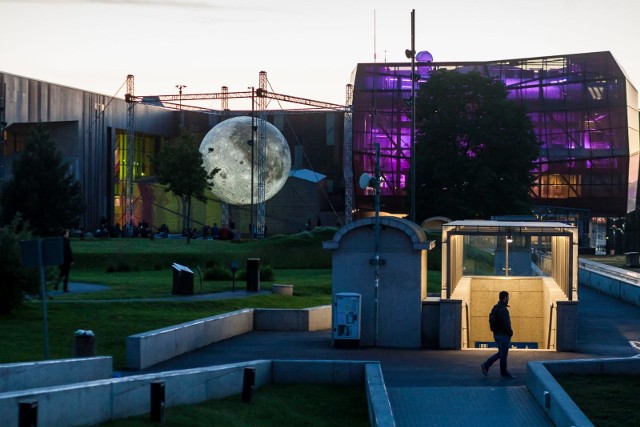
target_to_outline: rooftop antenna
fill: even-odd
[[[374,63],[378,62],[377,61],[377,56],[376,37],[376,11],[374,8],[373,21],[373,30],[374,28],[373,35],[373,39],[374,57]]]

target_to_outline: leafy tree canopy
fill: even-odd
[[[64,160],[55,143],[50,137],[44,126],[39,125],[30,132],[25,149],[13,165],[13,177],[7,181],[3,187],[1,199],[3,224],[8,224],[19,212],[25,221],[29,222],[32,231],[35,235],[42,236],[58,235],[63,228],[70,228],[77,227],[81,216],[85,210],[84,200],[80,185],[70,173],[69,166]]]
[[[202,202],[206,202],[205,192],[212,188],[213,178],[219,169],[215,169],[209,174],[204,167],[202,156],[199,150],[199,145],[193,131],[182,127],[180,136],[175,141],[162,141],[160,148],[153,159],[155,166],[157,178],[160,183],[167,186],[165,191],[173,193],[189,205],[189,211],[186,216],[189,223],[191,198],[195,198]]]
[[[202,202],[206,202],[205,191],[211,189],[213,176],[217,173],[216,169],[209,174],[204,167],[201,153],[199,151],[199,145],[193,132],[183,127],[179,138],[173,141],[162,141],[160,149],[154,158],[156,173],[159,182],[167,187],[165,191],[174,193],[178,197],[185,199],[189,197],[193,197]]]
[[[509,100],[504,84],[476,73],[463,74],[454,71],[440,70],[433,73],[427,82],[418,89],[416,100],[416,208],[417,218],[425,219],[431,216],[441,215],[455,219],[488,219],[491,215],[530,214],[529,191],[534,179],[531,172],[539,153],[539,146],[530,120],[524,108]]]

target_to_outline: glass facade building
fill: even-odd
[[[526,106],[541,146],[540,155],[533,171],[537,180],[530,190],[534,205],[563,208],[589,209],[592,216],[620,217],[636,208],[639,158],[638,93],[610,52],[591,53],[483,62],[420,62],[421,54],[417,57],[415,87],[429,79],[430,72],[440,69],[454,70],[462,73],[475,72],[504,82],[510,99]],[[375,143],[380,143],[381,192],[384,209],[391,212],[406,212],[405,187],[409,185],[411,129],[411,63],[365,63],[357,66],[352,77],[353,91],[353,161],[355,178],[364,172],[371,173],[375,167]],[[354,188],[357,207],[365,207],[371,202],[364,189]]]

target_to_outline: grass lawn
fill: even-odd
[[[252,426],[279,427],[284,425],[291,426],[369,426],[369,421],[365,393],[363,387],[349,387],[318,385],[271,385],[255,390],[250,404],[243,403],[238,395],[219,400],[213,400],[194,405],[172,407],[165,410],[165,425],[178,427],[193,426],[222,426],[229,427]],[[149,415],[113,421],[101,425],[113,427],[153,426],[158,424],[150,422]]]
[[[195,240],[188,244],[183,240],[112,239],[106,240],[72,240],[75,262],[71,272],[71,281],[109,285],[109,291],[79,294],[72,293],[57,296],[47,304],[50,358],[67,358],[73,355],[74,332],[79,329],[91,329],[96,335],[97,355],[113,355],[115,370],[125,369],[126,337],[135,334],[201,318],[245,308],[307,308],[331,303],[331,260],[329,251],[321,250],[321,242],[331,238],[336,230],[329,228],[289,236],[275,236],[261,241],[229,242]],[[219,266],[226,266],[227,260],[237,260],[241,267],[245,257],[261,256],[261,264],[268,259],[274,268],[274,282],[261,282],[261,289],[270,289],[272,283],[294,284],[294,296],[262,295],[246,298],[212,301],[125,301],[129,299],[171,297],[172,277],[170,266],[173,261],[192,267],[221,262]],[[10,315],[0,318],[0,363],[42,360],[44,352],[41,303],[34,300]],[[202,292],[209,293],[232,290],[232,281],[202,281]],[[440,288],[440,271],[429,271],[428,292],[438,292]],[[124,262],[135,271],[106,273],[107,267]],[[195,293],[200,293],[200,280],[196,271],[194,283]],[[246,289],[245,281],[236,280],[236,289]],[[303,257],[311,260],[300,261]],[[107,300],[125,300],[116,302]]]
[[[560,375],[555,378],[594,425],[601,427],[638,426],[638,418],[635,413],[640,393],[640,376],[606,375]]]

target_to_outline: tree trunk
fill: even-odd
[[[187,244],[190,244],[191,236],[192,236],[191,219],[191,196],[188,196],[187,207]]]

